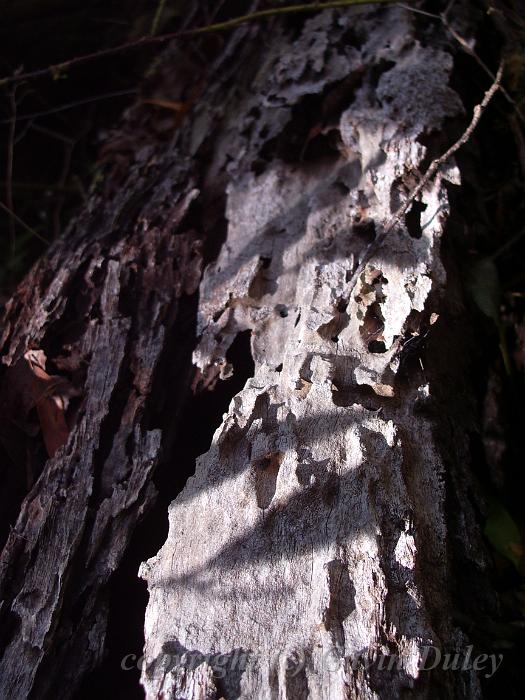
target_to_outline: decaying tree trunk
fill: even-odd
[[[471,642],[455,614],[465,615],[451,584],[478,579],[471,603],[492,603],[481,577],[487,564],[471,500],[468,441],[472,420],[462,354],[469,345],[460,330],[464,313],[453,276],[446,273],[440,244],[449,215],[448,187],[461,181],[453,161],[442,167],[403,220],[373,247],[430,162],[428,144],[450,145],[445,119],[464,116],[460,97],[449,87],[454,50],[443,26],[398,7],[366,7],[241,27],[222,45],[211,66],[194,68],[175,47],[166,53],[156,75],[166,97],[177,99],[197,83],[199,97],[168,147],[139,131],[141,108],[131,112],[123,129],[144,140],[125,164],[126,176],[107,176],[115,191],[94,192],[88,207],[27,278],[7,308],[4,323],[2,400],[11,417],[3,431],[5,450],[41,439],[30,431],[31,399],[13,409],[28,349],[43,351],[45,372],[67,378],[74,390],[70,440],[49,460],[33,458],[33,483],[24,496],[27,454],[11,455],[5,499],[21,510],[7,537],[0,561],[1,697],[69,697],[83,674],[99,664],[104,652],[108,586],[140,517],[154,502],[153,474],[160,461],[177,470],[175,427],[189,390],[210,392],[233,371],[226,354],[239,333],[250,331],[255,373],[232,401],[207,453],[198,458],[196,472],[169,509],[169,533],[163,548],[140,569],[149,586],[142,682],[148,698],[253,698],[436,697],[478,697],[480,679],[475,671],[420,670],[429,646],[463,655]],[[192,324],[198,287],[196,376],[191,373]]]

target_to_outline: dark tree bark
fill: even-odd
[[[477,672],[419,671],[427,646],[464,655],[472,641],[461,621],[478,605],[495,606],[486,577],[487,560],[476,515],[477,499],[470,471],[469,433],[473,428],[472,388],[465,358],[472,346],[456,271],[441,243],[450,216],[449,189],[461,181],[453,160],[441,168],[400,223],[389,225],[432,158],[452,143],[447,118],[469,119],[450,83],[455,45],[443,26],[398,7],[366,7],[242,26],[220,44],[206,45],[208,63],[183,47],[168,48],[146,84],[157,96],[188,101],[189,113],[169,125],[176,135],[162,142],[164,122],[151,123],[144,105],[132,108],[106,149],[106,177],[67,232],[29,274],[7,306],[3,322],[2,357],[4,545],[0,561],[1,697],[71,697],[84,674],[100,665],[105,651],[109,587],[142,516],[155,505],[154,475],[161,469],[177,470],[181,449],[193,437],[176,431],[192,391],[212,393],[233,372],[228,352],[238,335],[250,331],[254,373],[234,399],[192,479],[171,506],[169,535],[160,552],[140,569],[150,588],[142,681],[148,698],[300,698],[479,697],[480,684]],[[63,378],[48,391],[59,402],[69,393],[69,439],[49,460],[43,452],[54,432],[39,421],[28,352],[36,353],[46,375]],[[475,22],[460,2],[453,20],[469,39]],[[471,585],[472,596],[457,597],[453,588]],[[225,677],[212,662],[216,654],[224,660]],[[378,663],[387,656],[396,662],[387,670]]]

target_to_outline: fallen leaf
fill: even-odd
[[[42,350],[30,350],[24,356],[33,375],[30,387],[31,397],[37,413],[45,446],[49,457],[53,457],[56,453],[67,441],[69,433],[65,415],[67,398],[71,393],[70,383],[66,379],[48,374],[45,370],[46,357]]]

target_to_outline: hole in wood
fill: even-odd
[[[253,465],[255,472],[255,487],[258,508],[266,509],[270,506],[276,491],[276,483],[279,470],[284,455],[280,452],[273,452],[256,461]]]

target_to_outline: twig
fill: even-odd
[[[525,236],[525,229],[515,235],[509,240],[505,243],[491,255],[486,259],[491,260],[496,260],[499,256],[505,252],[514,245],[518,241]]]
[[[83,105],[106,99],[122,96],[132,95],[137,93],[137,89],[133,88],[105,93],[93,96],[61,105],[57,107],[28,114],[20,115],[17,119],[18,123],[54,114]],[[7,124],[11,120],[6,119],[0,120],[0,124]]]
[[[192,30],[186,30],[186,36],[198,35],[218,31],[222,31],[231,29],[251,21],[262,19],[269,17],[283,15],[303,13],[318,12],[328,9],[334,9],[360,5],[375,4],[395,4],[397,0],[336,0],[327,2],[316,2],[309,4],[299,4],[265,9],[237,17],[224,21]]]
[[[419,183],[412,191],[405,202],[398,210],[387,224],[384,230],[385,233],[389,232],[401,219],[418,196],[436,173],[439,167],[446,163],[463,145],[467,143],[476,127],[483,113],[493,97],[500,87],[501,80],[503,73],[504,63],[502,59],[493,83],[489,89],[485,94],[481,103],[475,106],[473,111],[473,115],[470,123],[458,140],[443,154],[439,157],[433,160]]]
[[[432,162],[418,184],[411,192],[404,203],[387,223],[380,234],[367,248],[360,262],[349,281],[349,289],[351,293],[370,259],[381,246],[390,232],[406,213],[414,201],[434,176],[440,167],[469,140],[481,117],[493,97],[500,87],[504,64],[502,59],[493,83],[485,94],[481,103],[474,107],[473,114],[471,121],[459,139],[443,154]]]
[[[14,140],[14,146],[17,146],[25,137],[30,130],[33,125],[32,121],[28,121],[22,129],[20,129]]]
[[[70,144],[74,142],[73,139],[54,130],[43,127],[39,125],[31,123],[28,127],[32,130],[47,136],[55,140],[57,140],[63,143]]]
[[[151,26],[150,33],[152,36],[156,35],[159,24],[166,5],[166,0],[160,0],[156,10]]]
[[[382,4],[396,4],[396,0],[334,0],[326,2],[316,2],[312,4],[300,4],[266,9],[243,15],[224,21],[192,29],[188,29],[157,36],[144,36],[137,40],[127,42],[123,44],[73,58],[50,66],[25,73],[12,75],[0,79],[0,88],[24,80],[30,80],[50,75],[55,77],[59,76],[61,72],[90,61],[115,55],[126,51],[148,46],[165,43],[171,40],[195,36],[232,29],[246,23],[274,16],[303,13],[314,13],[329,9],[335,9],[361,5]]]
[[[446,18],[454,5],[456,2],[456,0],[449,0],[449,2],[443,13],[443,16]]]
[[[487,75],[494,81],[496,78],[494,74],[464,37],[461,36],[450,24],[447,17],[448,8],[439,18],[440,18],[444,26],[455,40],[459,43],[463,50],[473,58]],[[507,101],[512,105],[521,121],[525,123],[525,118],[518,105],[508,92],[503,85],[499,85],[500,91]]]
[[[0,202],[0,209],[3,210],[28,232],[33,235],[45,244],[49,245],[50,241],[36,231],[27,224],[11,210],[7,206]]]
[[[397,6],[401,8],[423,16],[429,17],[435,19],[440,19],[440,16],[434,13],[411,7],[401,2],[397,2]]]
[[[451,0],[443,13],[438,14],[411,7],[399,2],[396,4],[400,7],[416,14],[418,14],[440,21],[445,28],[458,43],[465,52],[475,60],[482,69],[490,78],[493,82],[495,79],[495,75],[485,63],[466,39],[459,34],[451,25],[448,19],[449,13],[456,0]],[[525,117],[516,101],[511,96],[504,86],[499,86],[500,91],[505,98],[513,107],[520,120],[525,123]]]

